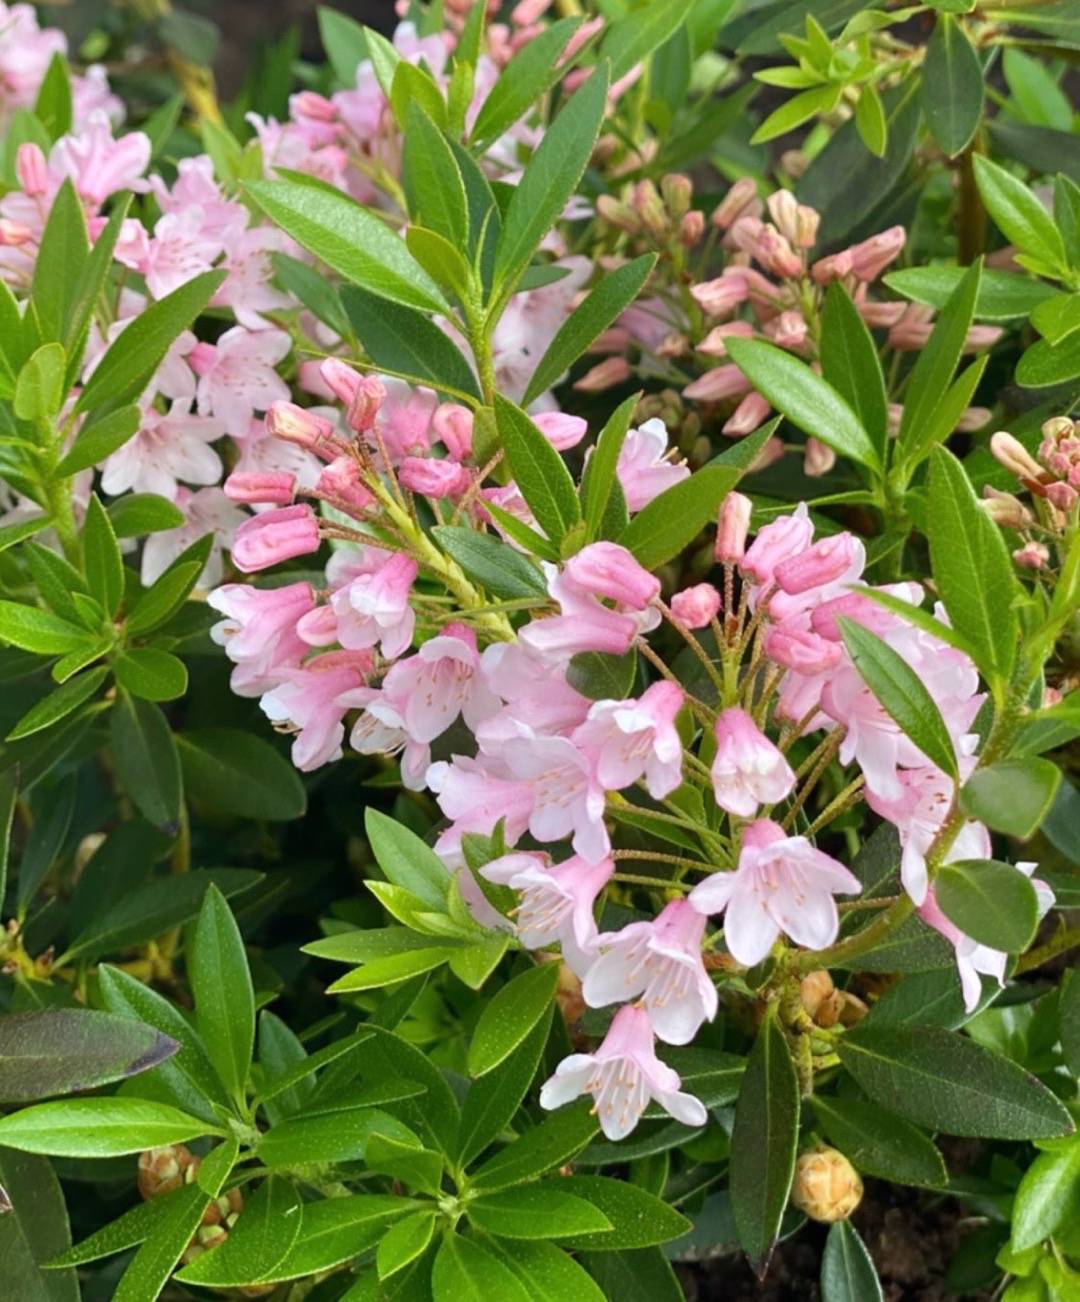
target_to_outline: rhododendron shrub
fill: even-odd
[[[1080,614],[1079,205],[1069,84],[1045,47],[1070,40],[1063,6],[837,10],[646,0],[624,8],[453,3],[407,7],[388,36],[322,10],[325,68],[272,49],[236,105],[220,107],[190,43],[206,30],[180,10],[78,47],[132,59],[160,48],[179,95],[147,113],[144,91],[68,63],[68,40],[22,4],[0,9],[3,192],[0,196],[0,671],[6,684],[0,770],[0,1278],[13,1298],[238,1296],[565,1302],[747,1295],[775,1269],[797,1295],[849,1302],[903,1286],[879,1230],[882,1201],[914,1239],[948,1195],[975,1221],[946,1271],[928,1266],[915,1285],[1046,1301],[1075,1295],[1080,983],[1061,965],[1079,944],[1076,672]]]

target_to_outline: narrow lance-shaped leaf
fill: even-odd
[[[562,458],[545,436],[520,408],[496,394],[494,407],[497,426],[514,479],[537,521],[548,537],[557,542],[581,519],[581,512],[573,480]]]
[[[242,937],[228,904],[218,888],[212,885],[206,893],[195,929],[189,960],[191,986],[195,999],[198,1029],[217,1070],[233,1098],[242,1099],[253,1050],[255,1021],[253,988]]]
[[[933,36],[927,48],[921,84],[923,106],[931,134],[947,155],[954,157],[961,153],[970,142],[981,121],[985,92],[982,68],[977,55],[962,26],[948,12],[938,15]]]
[[[822,323],[821,362],[824,377],[850,406],[871,438],[879,456],[883,462],[887,445],[888,419],[886,391],[880,360],[870,332],[840,280],[834,280],[827,291]]]

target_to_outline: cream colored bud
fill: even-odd
[[[830,1223],[848,1219],[860,1203],[863,1193],[862,1179],[847,1158],[835,1148],[820,1146],[803,1154],[798,1158],[791,1194],[791,1203],[813,1220]]]
[[[996,460],[1018,478],[1022,480],[1039,480],[1043,472],[1040,466],[1017,439],[1006,431],[998,431],[991,436],[990,449]]]
[[[815,1017],[822,1004],[834,992],[834,983],[828,971],[821,969],[809,973],[802,981],[800,985],[800,996],[804,1009],[811,1018]]]

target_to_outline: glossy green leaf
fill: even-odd
[[[390,1228],[379,1244],[376,1256],[376,1267],[380,1280],[390,1278],[409,1265],[426,1251],[433,1237],[435,1228],[435,1215],[432,1209],[405,1216]]]
[[[589,1201],[607,1217],[611,1228],[601,1231],[560,1236],[565,1245],[577,1249],[596,1251],[612,1251],[650,1247],[681,1237],[691,1228],[686,1218],[659,1198],[638,1186],[622,1180],[592,1175],[575,1175],[559,1180],[558,1188],[562,1191]]]
[[[91,635],[88,631],[49,612],[23,604],[5,600],[0,602],[0,640],[20,649],[47,655],[68,653],[85,647],[91,642]]]
[[[100,463],[130,440],[138,431],[141,421],[141,410],[133,404],[110,412],[97,420],[87,421],[74,442],[57,467],[56,474],[60,476],[70,476]]]
[[[46,343],[37,349],[24,364],[16,380],[13,405],[16,416],[21,420],[35,422],[50,422],[56,417],[65,398],[65,383],[66,355],[60,343]]]
[[[731,1150],[730,1188],[739,1242],[752,1261],[760,1265],[769,1259],[779,1232],[794,1173],[799,1126],[799,1089],[794,1065],[773,1007],[762,1023],[749,1058],[736,1105]]]
[[[813,1109],[817,1122],[827,1139],[841,1151],[861,1173],[896,1183],[932,1187],[945,1185],[947,1174],[942,1156],[929,1138],[912,1124],[882,1110],[879,1106],[861,1100],[839,1097],[813,1098]]]
[[[617,541],[631,552],[644,568],[654,570],[681,552],[717,515],[721,502],[741,478],[741,470],[729,465],[709,464],[667,489],[636,514]]]
[[[117,537],[122,538],[138,537],[144,534],[165,531],[178,528],[185,523],[185,516],[175,504],[155,494],[128,494],[109,505],[108,513]]]
[[[1012,272],[983,267],[974,308],[975,320],[991,322],[1005,322],[1029,317],[1038,305],[1054,297],[1054,288],[1044,282]],[[944,308],[961,283],[971,273],[969,268],[946,265],[922,266],[887,273],[883,279],[889,288],[910,299],[940,309]]]
[[[530,1295],[515,1273],[496,1255],[475,1241],[450,1232],[444,1238],[435,1258],[432,1273],[432,1295],[435,1302],[491,1302],[496,1298],[501,1302],[530,1302]]]
[[[1030,756],[1000,761],[975,771],[961,789],[960,798],[961,808],[971,817],[986,823],[995,830],[1020,839],[1027,839],[1037,831],[1053,803],[1062,779],[1061,769],[1050,760]]]
[[[108,667],[101,666],[72,678],[40,700],[23,715],[7,735],[6,740],[11,741],[29,736],[51,726],[75,711],[95,694],[108,676]]]
[[[506,600],[535,599],[539,604],[548,600],[543,575],[535,565],[513,548],[488,534],[457,526],[437,526],[430,531],[438,543],[462,569],[469,578],[478,583],[493,597]]]
[[[122,687],[133,695],[149,701],[170,701],[182,696],[187,691],[188,675],[184,662],[171,653],[155,648],[131,648],[121,653],[116,659],[113,666],[117,681]]]
[[[373,852],[381,868],[391,882],[412,892],[434,910],[443,911],[446,906],[451,877],[447,868],[429,846],[402,824],[370,806],[365,812],[365,830]]]
[[[70,1099],[36,1104],[0,1118],[0,1145],[26,1152],[69,1157],[113,1157],[178,1143],[220,1131],[204,1122],[167,1105],[120,1097],[91,1097]]]
[[[1027,388],[1043,388],[1066,383],[1080,376],[1080,330],[1067,335],[1059,344],[1052,344],[1045,340],[1040,340],[1027,349],[1017,366],[1016,375],[1018,383]]]
[[[82,546],[84,569],[90,593],[94,596],[110,617],[116,615],[124,592],[124,568],[117,540],[109,518],[96,494],[92,494],[89,501],[82,536]]]
[[[1055,1145],[1039,1155],[1025,1173],[1016,1192],[1013,1209],[1010,1245],[1015,1252],[1022,1252],[1055,1235],[1080,1202],[1080,1139],[1074,1136],[1067,1142]]]
[[[232,1288],[253,1284],[275,1270],[291,1251],[301,1232],[304,1207],[297,1190],[289,1181],[272,1175],[258,1187],[226,1239],[211,1252],[204,1253],[184,1269],[184,1282],[216,1288]]]
[[[849,1221],[839,1221],[830,1227],[822,1258],[821,1275],[821,1302],[882,1302],[883,1295],[876,1269],[863,1241]]]
[[[481,1196],[468,1206],[469,1220],[480,1229],[496,1236],[515,1240],[562,1239],[575,1235],[605,1233],[613,1228],[611,1222],[596,1204],[562,1189],[558,1180],[535,1183],[506,1191]]]
[[[472,1183],[478,1190],[495,1191],[523,1183],[560,1166],[569,1161],[589,1143],[599,1129],[598,1122],[584,1103],[560,1109],[487,1160],[472,1176]]]
[[[300,1233],[290,1252],[269,1274],[265,1282],[271,1283],[301,1278],[331,1270],[375,1246],[389,1225],[416,1208],[415,1201],[390,1195],[360,1194],[325,1199],[305,1204]]]
[[[636,649],[621,656],[599,652],[585,652],[574,655],[567,666],[566,682],[589,700],[623,700],[631,693],[637,676],[638,658]]]
[[[43,1270],[42,1266],[62,1254],[70,1245],[70,1233],[63,1191],[50,1163],[44,1158],[3,1148],[0,1152],[0,1187],[4,1192],[4,1213],[0,1215],[0,1260],[3,1264],[4,1289],[15,1302],[79,1302],[80,1290],[76,1272],[71,1268]]]
[[[1030,1139],[1070,1134],[1074,1126],[1065,1108],[1041,1082],[1008,1060],[985,1049],[960,1034],[936,1027],[890,1027],[877,1030],[866,1026],[847,1033],[838,1045],[841,1062],[874,1101],[912,1121],[953,1135],[1008,1139]]]
[[[355,88],[357,66],[370,56],[364,30],[360,24],[346,15],[326,6],[319,6],[317,12],[320,38],[328,60],[338,80],[345,88]]]
[[[411,217],[422,225],[440,234],[457,248],[467,247],[469,218],[464,181],[454,154],[442,131],[418,103],[413,101],[407,109],[403,143],[403,179]]]
[[[591,456],[587,460],[582,477],[580,494],[586,529],[586,539],[590,542],[601,536],[610,501],[617,486],[617,470],[618,460],[640,397],[639,392],[624,400],[608,419],[597,440]]]
[[[157,1221],[129,1264],[113,1295],[113,1302],[154,1302],[168,1282],[178,1262],[198,1228],[211,1200],[198,1184],[183,1186],[170,1201],[167,1212]]]
[[[589,1272],[602,1288],[601,1296],[607,1299],[618,1299],[622,1302],[684,1302],[685,1296],[672,1267],[660,1249],[655,1248],[583,1254],[582,1259]]]
[[[229,905],[218,888],[212,885],[207,891],[195,926],[188,961],[189,977],[195,1001],[197,1028],[211,1058],[227,1089],[234,1098],[242,1099],[253,1052],[255,1024],[254,993],[243,940]]]
[[[935,898],[944,913],[963,932],[988,948],[1017,954],[1027,947],[1034,937],[1039,916],[1037,895],[1029,879],[1015,866],[994,861],[965,860],[947,864],[940,869],[935,880]]]
[[[35,263],[29,313],[41,341],[59,343],[65,342],[78,288],[78,277],[86,262],[90,249],[86,218],[72,180],[66,178],[53,201],[42,237],[40,255]]]
[[[981,196],[989,214],[1004,235],[1024,253],[1055,266],[1063,264],[1065,257],[1061,236],[1052,218],[1029,187],[1005,169],[982,155],[977,155],[973,160],[976,179]]]
[[[922,103],[931,134],[947,155],[954,157],[963,151],[972,139],[981,119],[985,95],[982,67],[975,51],[962,26],[948,14],[942,13],[937,20],[933,35],[927,48],[921,83]]]
[[[1074,1077],[1080,1079],[1080,973],[1076,969],[1072,969],[1066,974],[1060,997],[1060,1037],[1063,1054],[1067,1068]]]
[[[539,525],[550,539],[557,542],[582,518],[574,481],[562,458],[545,436],[519,407],[496,394],[494,411],[499,434],[513,477]]]
[[[125,628],[130,637],[150,632],[168,620],[184,602],[195,586],[204,567],[203,558],[184,560],[183,556],[175,562],[137,599],[125,621]],[[192,553],[190,548],[184,555]]]
[[[374,1135],[383,1134],[410,1146],[417,1152],[416,1139],[408,1127],[386,1112],[374,1107],[353,1107],[320,1114],[289,1117],[275,1125],[261,1137],[257,1148],[260,1160],[268,1169],[286,1169],[310,1163],[333,1164],[362,1160]]]
[[[558,980],[558,968],[556,964],[544,963],[530,968],[505,985],[483,1009],[468,1049],[468,1070],[473,1077],[482,1076],[499,1066],[522,1042],[551,1005]]]
[[[192,800],[213,811],[238,817],[276,821],[285,821],[302,817],[306,808],[306,792],[297,770],[266,740],[255,734],[232,728],[207,727],[176,734],[176,742],[186,791]]]
[[[848,404],[870,436],[880,458],[884,460],[887,443],[888,414],[884,378],[876,347],[870,332],[840,280],[834,280],[828,288],[822,322],[820,357],[824,378]]]
[[[539,99],[561,74],[558,61],[570,38],[581,24],[580,17],[558,19],[521,47],[503,70],[483,101],[470,131],[470,145],[475,148],[493,142],[530,111]]]
[[[143,815],[156,826],[171,823],[179,817],[182,789],[179,761],[171,730],[163,714],[156,704],[120,690],[111,717],[111,747],[117,771],[128,794]]]

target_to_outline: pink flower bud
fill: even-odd
[[[626,382],[631,376],[631,368],[624,357],[610,357],[594,366],[573,384],[574,389],[581,392],[600,392]]]
[[[275,401],[268,409],[265,420],[268,433],[274,437],[314,452],[325,460],[331,460],[344,451],[344,444],[336,437],[334,427],[330,421],[314,412],[287,401]]]
[[[1032,541],[1012,553],[1013,560],[1020,566],[1037,570],[1043,568],[1049,560],[1049,550],[1045,545]]]
[[[287,472],[242,472],[230,474],[223,486],[224,493],[232,501],[250,504],[269,504],[283,506],[292,503],[296,489],[296,476]]]
[[[713,224],[726,231],[740,217],[746,215],[758,215],[764,210],[758,196],[756,182],[751,177],[742,177],[733,184],[723,200],[714,211],[711,219]]]
[[[782,312],[764,325],[764,333],[780,347],[795,350],[801,349],[808,339],[809,332],[806,320],[800,311],[790,309]]]
[[[186,360],[196,375],[201,377],[207,374],[215,365],[217,358],[217,349],[215,345],[200,340],[186,355]]]
[[[468,459],[472,454],[473,422],[472,413],[462,405],[450,403],[443,403],[437,408],[432,419],[432,428],[437,439],[441,440],[451,458],[459,462]]]
[[[988,423],[992,414],[991,410],[984,407],[972,406],[964,409],[956,425],[956,432],[974,432],[980,430]]]
[[[34,238],[34,233],[29,226],[21,222],[6,218],[0,218],[0,246],[7,247],[17,247],[31,242]]]
[[[691,248],[701,240],[705,231],[705,216],[699,209],[688,212],[680,219],[679,230],[679,240],[684,247]]]
[[[1054,507],[1063,512],[1069,513],[1080,497],[1080,493],[1066,481],[1056,481],[1046,487],[1045,492],[1046,497]]]
[[[992,520],[1000,526],[1019,530],[1027,527],[1033,523],[1034,518],[1026,506],[1012,494],[999,491],[986,484],[984,488],[984,500],[980,504]]]
[[[318,520],[310,506],[301,504],[256,515],[239,526],[236,531],[232,547],[232,560],[238,569],[246,573],[252,573],[295,557],[317,551],[320,543]]]
[[[587,423],[583,418],[557,411],[539,413],[533,416],[533,421],[556,450],[562,451],[575,447],[587,433]]]
[[[599,335],[589,347],[587,351],[594,354],[621,354],[630,346],[631,340],[630,332],[624,327],[619,326],[610,328]]]
[[[398,476],[402,485],[411,491],[435,499],[447,497],[453,499],[460,497],[471,486],[472,480],[466,468],[453,460],[411,456],[403,459],[398,471]]]
[[[30,197],[40,197],[47,193],[49,185],[48,165],[44,153],[35,142],[23,142],[16,151],[16,174],[20,185],[25,194]]]
[[[376,416],[386,397],[386,390],[382,383],[374,376],[361,376],[347,407],[346,420],[350,428],[359,433],[366,433],[374,427]]]
[[[1039,481],[1043,475],[1043,470],[1020,442],[1006,431],[997,431],[990,438],[990,451],[1002,466],[1022,481]]]
[[[550,8],[551,0],[520,0],[511,13],[511,19],[514,24],[520,26],[526,26],[537,22],[542,15]]]
[[[340,455],[331,460],[321,474],[315,491],[333,504],[349,510],[366,513],[376,506],[376,498],[362,481],[359,467],[352,456]]]
[[[728,356],[726,340],[731,337],[744,338],[752,338],[755,333],[753,325],[746,321],[738,320],[721,324],[712,328],[701,343],[697,347],[697,351],[707,356],[718,357]]]
[[[329,98],[312,91],[303,91],[289,97],[289,106],[294,117],[303,118],[327,124],[338,121],[338,108]]]
[[[755,391],[751,391],[739,403],[735,410],[722,427],[722,433],[729,437],[741,437],[756,430],[767,417],[771,408],[767,400]]]
[[[898,617],[872,599],[857,592],[850,592],[822,603],[812,611],[810,619],[813,632],[829,641],[838,643],[842,641],[839,618],[847,618],[881,636],[897,626]]]
[[[322,379],[338,401],[347,406],[351,403],[361,382],[361,375],[344,363],[333,357],[320,363],[319,370]]]
[[[791,245],[773,226],[767,224],[762,227],[753,246],[753,255],[763,268],[771,274],[785,278],[794,278],[803,274],[803,262]]]
[[[963,353],[972,353],[982,349],[991,347],[1003,337],[1004,328],[999,326],[977,324],[970,327],[965,337],[963,348]]]
[[[749,286],[745,268],[729,267],[718,278],[691,287],[690,292],[692,296],[705,313],[711,316],[725,315],[747,299],[749,295]]]
[[[902,301],[878,301],[869,299],[865,293],[865,286],[860,286],[855,298],[856,307],[866,324],[872,328],[890,329],[897,324],[904,315],[907,305]]]
[[[838,644],[828,641],[812,631],[801,629],[796,626],[780,625],[769,629],[764,642],[765,654],[777,664],[801,674],[810,676],[825,672],[835,667],[841,660],[843,652]]]
[[[819,477],[828,473],[836,463],[836,452],[826,444],[814,437],[810,437],[807,441],[804,454],[804,472],[811,477]]]
[[[697,629],[706,627],[719,612],[721,601],[719,592],[712,584],[701,583],[674,594],[671,600],[671,609],[676,619],[688,629]]]
[[[604,26],[604,18],[598,15],[586,20],[572,35],[559,60],[559,65],[563,66],[575,57],[576,55]]]
[[[816,261],[809,271],[816,284],[825,285],[836,279],[842,279],[852,273],[852,256],[850,250],[844,250],[836,254],[829,255]]]
[[[722,563],[738,563],[743,559],[752,511],[751,499],[736,491],[730,491],[724,499],[720,508],[714,554],[715,560]]]
[[[904,226],[896,225],[851,247],[852,270],[858,279],[865,282],[874,281],[889,266],[902,251],[906,240],[906,232]]]
[[[585,547],[566,562],[564,573],[574,586],[595,596],[608,599],[635,610],[644,610],[660,593],[660,581],[643,568],[628,550],[614,543],[602,541]]]
[[[844,532],[820,540],[799,554],[788,558],[776,565],[773,577],[782,590],[789,595],[797,595],[839,580],[860,560],[860,549],[855,538],[850,533]]]
[[[932,332],[934,312],[932,308],[913,303],[907,305],[903,314],[889,331],[888,340],[889,346],[901,351],[919,351],[925,346]]]
[[[750,384],[739,367],[733,364],[728,364],[713,369],[684,388],[683,396],[689,399],[704,401],[716,401],[727,398],[743,396],[750,388]]]
[[[775,568],[785,560],[798,554],[809,546],[813,535],[813,526],[804,505],[800,506],[794,514],[780,517],[760,530],[742,559],[740,567],[744,575],[761,585],[772,581]]]

